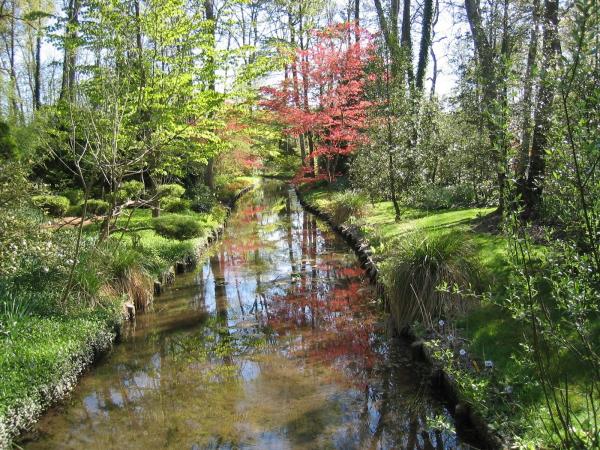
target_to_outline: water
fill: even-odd
[[[265,182],[261,188],[243,198],[231,218],[225,235],[194,272],[179,276],[174,286],[156,300],[153,309],[124,329],[124,341],[85,375],[70,398],[44,415],[30,439],[21,445],[28,449],[300,449],[468,448],[458,440],[446,411],[433,397],[424,378],[411,364],[406,347],[388,338],[381,329],[381,316],[372,292],[348,247],[310,214],[303,212],[291,190],[281,182]]]

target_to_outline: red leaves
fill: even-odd
[[[278,113],[287,134],[294,136],[311,133],[317,143],[310,159],[321,156],[329,160],[339,156],[346,156],[354,152],[358,146],[368,138],[361,132],[365,128],[366,112],[371,104],[363,98],[365,83],[369,80],[365,70],[373,54],[372,35],[351,23],[341,23],[315,32],[314,43],[307,51],[297,50],[292,63],[292,71],[297,73],[297,79],[294,83],[294,76],[286,78],[278,88],[268,87],[261,89],[265,97],[261,104]],[[326,175],[330,180],[335,176],[335,166],[331,166]],[[297,178],[301,179],[306,178],[304,174],[299,174]],[[356,36],[361,37],[357,42]]]

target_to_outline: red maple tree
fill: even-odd
[[[371,103],[365,100],[364,91],[367,78],[366,68],[373,55],[373,40],[371,34],[352,23],[341,23],[315,32],[312,44],[308,50],[298,49],[292,57],[292,78],[287,75],[278,87],[266,87],[261,90],[265,96],[262,105],[278,113],[286,134],[296,137],[304,135],[309,137],[311,147],[301,171],[296,178],[296,182],[324,179],[333,180],[338,172],[341,162],[368,138],[362,131],[365,127],[366,113]],[[321,171],[318,175],[314,173],[315,160],[320,161]]]

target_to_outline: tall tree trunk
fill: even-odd
[[[41,105],[41,47],[42,35],[41,26],[42,28],[41,20],[38,20],[37,25],[35,45],[34,66],[34,85],[33,106],[35,110],[39,109]]]
[[[431,46],[431,34],[433,14],[433,0],[425,0],[424,2],[422,24],[420,47],[416,78],[416,87],[419,92],[423,91],[425,75],[428,61],[429,50]]]
[[[12,0],[11,5],[10,30],[10,39],[8,52],[9,60],[9,73],[11,89],[10,103],[11,105],[11,114],[15,119],[18,115],[17,92],[17,86],[15,54],[16,32],[16,1]]]
[[[409,85],[412,86],[414,82],[414,75],[412,57],[411,19],[411,0],[404,0],[403,7],[403,15],[401,31],[401,37],[400,44],[406,72]]]
[[[497,111],[500,98],[501,86],[504,81],[499,75],[499,66],[508,62],[499,60],[496,50],[492,46],[485,32],[482,21],[479,0],[465,0],[465,8],[474,44],[475,51],[479,65],[479,74],[482,86],[482,105],[494,161],[498,168],[497,173],[497,183],[500,196],[499,200],[498,213],[502,212],[504,208],[504,196],[506,176],[504,167],[506,163],[502,158],[506,144],[505,129],[498,121],[502,112]]]
[[[63,100],[67,98],[71,98],[75,83],[76,71],[76,49],[77,29],[79,21],[80,0],[70,0],[67,12],[67,21],[65,29],[64,42],[64,50],[62,74],[62,81],[59,99]]]
[[[386,13],[380,0],[374,0],[375,5],[380,28],[382,32],[387,47],[390,53],[391,78],[398,79],[401,77],[402,67],[402,53],[400,47],[398,32],[398,16],[399,0],[392,0],[391,5],[391,11],[389,21]]]
[[[523,88],[521,138],[521,144],[516,159],[515,175],[517,182],[517,188],[521,196],[525,194],[524,190],[531,140],[532,131],[531,127],[532,113],[532,103],[534,80],[534,68],[536,64],[538,44],[538,34],[540,6],[540,0],[534,0],[532,7],[532,23]]]
[[[211,22],[212,24],[210,28],[211,38],[211,52],[216,49],[216,19],[212,0],[204,0],[206,20]],[[207,166],[205,171],[204,182],[209,188],[213,190],[215,189],[214,172],[214,155],[208,159]],[[214,55],[211,53],[207,59],[207,64],[209,65],[208,84],[208,88],[214,92],[216,87],[215,72],[215,64]]]
[[[560,44],[558,30],[558,18],[559,0],[544,0],[543,40],[543,62],[540,77],[540,84],[534,122],[534,128],[531,148],[529,156],[529,164],[526,183],[525,206],[525,217],[532,217],[537,213],[541,204],[545,171],[545,154],[548,142],[548,136],[551,126],[551,118],[553,102],[555,91],[555,81],[553,77],[560,51]]]

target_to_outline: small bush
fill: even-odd
[[[186,191],[186,196],[190,201],[190,207],[193,211],[201,213],[204,212],[209,212],[217,202],[215,195],[208,186],[200,184]]]
[[[190,206],[190,201],[184,199],[172,197],[167,197],[161,200],[161,209],[167,212],[174,213],[180,213],[189,210]]]
[[[73,188],[71,189],[63,190],[62,195],[67,198],[72,206],[78,205],[83,202],[84,196],[84,192],[80,189]]]
[[[102,200],[94,199],[89,199],[87,202],[87,211],[86,215],[90,216],[93,215],[104,215],[108,213],[110,206],[108,202]],[[83,205],[81,205],[82,209],[83,211]]]
[[[45,211],[50,215],[56,217],[62,217],[66,213],[68,208],[70,204],[68,198],[63,196],[45,195],[40,195],[38,196],[33,196],[32,201],[34,205],[41,208]]]
[[[82,204],[78,204],[78,205],[70,205],[66,212],[66,216],[71,217],[80,217],[82,214],[82,209],[83,205]]]
[[[339,192],[333,195],[330,202],[326,207],[327,212],[331,215],[335,223],[341,224],[347,221],[351,218],[361,218],[365,213],[366,206],[368,202],[367,197],[359,192],[350,190],[350,191]]]
[[[477,280],[477,266],[474,261],[472,247],[462,234],[454,233],[427,235],[417,233],[398,240],[396,250],[382,267],[384,280],[389,297],[392,315],[398,329],[402,329],[406,325],[415,320],[420,320],[428,326],[432,319],[459,312],[465,307],[461,303],[460,296],[440,289],[442,285],[465,288]]]
[[[471,206],[475,203],[476,196],[472,186],[465,184],[445,186],[430,185],[420,186],[418,190],[413,194],[415,205],[420,208],[428,210],[438,210],[464,206],[464,207]]]
[[[169,239],[184,240],[200,237],[204,235],[204,224],[197,219],[191,216],[173,214],[156,218],[152,220],[153,227],[157,234]]]
[[[157,187],[157,193],[160,198],[171,197],[179,198],[185,193],[185,189],[183,186],[176,184],[164,184]]]
[[[144,185],[142,182],[135,180],[131,180],[123,183],[116,193],[117,202],[122,203],[128,200],[137,198],[141,195],[144,190]]]

